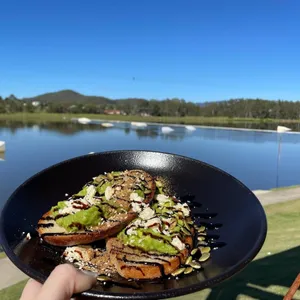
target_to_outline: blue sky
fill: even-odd
[[[88,95],[102,95],[114,98],[125,97],[140,97],[162,99],[168,97],[178,97],[197,102],[226,99],[237,97],[258,97],[270,99],[300,100],[300,16],[300,0],[120,0],[91,0],[87,1],[67,0],[36,1],[28,0],[9,0],[0,2],[0,95],[7,96],[12,93],[19,97],[25,97],[65,89],[72,89]]]

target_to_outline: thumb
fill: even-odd
[[[39,293],[38,298],[40,300],[66,300],[71,298],[73,294],[80,293],[89,289],[96,283],[96,277],[88,275],[78,270],[71,265],[67,264],[63,264],[57,266],[52,272],[48,278],[45,282]]]

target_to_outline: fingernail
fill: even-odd
[[[96,278],[98,277],[98,274],[97,273],[86,270],[81,269],[80,271],[84,273],[86,275]]]

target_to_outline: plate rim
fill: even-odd
[[[233,267],[228,268],[226,272],[201,282],[195,283],[185,287],[168,289],[169,290],[158,292],[147,292],[121,293],[105,292],[95,293],[90,290],[81,293],[80,295],[94,298],[111,299],[162,299],[181,296],[193,293],[208,288],[212,288],[221,282],[223,282],[240,272],[254,259],[261,249],[265,242],[268,228],[265,210],[255,194],[243,183],[238,179],[229,173],[215,166],[201,160],[186,156],[170,152],[166,152],[149,150],[134,149],[130,150],[114,150],[98,152],[76,156],[70,158],[51,165],[43,169],[31,176],[17,187],[5,202],[1,210],[0,219],[0,239],[2,247],[7,256],[10,260],[17,268],[28,276],[42,283],[48,278],[32,268],[28,268],[26,264],[22,262],[9,246],[7,241],[4,237],[4,228],[3,223],[5,212],[12,198],[18,193],[21,188],[37,177],[51,169],[55,168],[73,161],[83,159],[87,157],[126,153],[148,153],[159,154],[181,158],[196,163],[200,163],[206,167],[211,168],[229,177],[237,183],[251,195],[260,209],[260,220],[261,228],[260,233],[248,254],[244,259],[239,261]]]

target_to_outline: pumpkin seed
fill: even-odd
[[[205,241],[199,241],[197,246],[199,247],[203,247],[208,245],[209,244]]]
[[[109,277],[104,275],[101,275],[97,277],[97,280],[102,281],[109,281],[112,279],[110,278]]]
[[[107,173],[107,177],[109,180],[113,180],[114,178],[114,177],[111,173]]]
[[[177,225],[177,221],[173,221],[170,225],[170,230],[173,230],[176,226]]]
[[[100,183],[100,181],[107,179],[106,178],[106,176],[104,175],[101,175],[97,176],[94,180],[95,182]]]
[[[192,262],[191,260],[190,266],[194,268],[195,269],[200,269],[201,267],[201,265],[197,262],[193,260]]]
[[[171,273],[172,276],[177,276],[184,272],[185,270],[185,268],[180,268]]]
[[[186,265],[189,265],[192,260],[192,256],[189,256],[185,262]]]
[[[99,185],[100,185],[104,184],[105,180],[106,179],[100,178],[101,179],[96,178],[94,181],[94,184]]]
[[[184,274],[188,274],[192,272],[193,270],[193,268],[192,267],[188,267],[184,270]]]
[[[111,174],[115,177],[119,177],[122,173],[122,172],[117,171],[113,171]]]
[[[183,226],[184,225],[182,220],[178,219],[177,221],[180,226]]]
[[[198,241],[204,241],[205,239],[205,237],[203,236],[198,236],[197,240],[198,238]]]
[[[209,259],[210,257],[210,253],[203,253],[199,259],[199,262],[203,262]]]
[[[191,229],[189,225],[186,221],[184,221],[184,225],[187,230],[190,231],[191,231]]]
[[[200,250],[202,254],[207,253],[208,253],[212,250],[211,249],[210,247],[200,247]]]
[[[181,226],[181,231],[186,235],[191,235],[191,234],[186,228],[182,227]]]
[[[181,229],[179,225],[178,227],[177,225],[171,230],[169,231],[172,233],[176,233],[174,232],[179,233]]]
[[[189,225],[193,225],[194,223],[192,220],[187,222]]]
[[[183,212],[179,211],[180,212],[177,212],[178,217],[181,219],[183,216]]]
[[[198,230],[199,233],[204,232],[206,230],[205,226],[200,226]]]
[[[162,182],[157,180],[158,181],[155,181],[157,187],[163,187],[163,186]]]
[[[145,189],[144,192],[145,195],[150,194],[152,191],[148,189]]]
[[[191,255],[195,255],[197,253],[198,249],[199,248],[195,248],[191,251]]]

